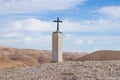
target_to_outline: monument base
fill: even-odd
[[[55,63],[62,62],[64,61],[51,61],[51,63]]]

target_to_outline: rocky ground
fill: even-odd
[[[71,62],[55,63],[50,63],[41,65],[33,66],[34,67],[19,68],[4,70],[0,71],[0,80],[120,80],[120,61],[118,60],[114,61],[87,61]]]

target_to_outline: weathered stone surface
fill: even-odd
[[[79,62],[70,62],[56,63],[52,63],[41,65],[31,67],[23,68],[10,69],[8,70],[0,71],[0,80],[120,80],[120,61],[81,61]]]
[[[53,32],[52,39],[52,62],[62,62],[63,61],[63,57],[62,46],[62,33],[59,31],[55,31],[57,32]]]

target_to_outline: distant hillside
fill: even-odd
[[[0,47],[0,69],[5,68],[5,69],[8,68],[20,67],[36,65],[40,64],[49,63],[51,62],[52,54],[52,52],[50,51],[45,50],[41,50],[25,49],[21,49],[6,47]],[[76,53],[70,52],[66,52],[63,54],[64,60],[65,61],[73,61],[85,55],[86,54]]]
[[[104,50],[100,50],[102,51],[97,51],[90,54],[84,56],[76,60],[79,61],[98,61],[111,60],[120,60],[120,51]]]

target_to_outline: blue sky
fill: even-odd
[[[120,0],[59,0],[61,1],[55,0],[4,0],[0,0],[0,46],[6,46],[20,48],[26,48],[44,50],[51,50],[51,46],[52,46],[51,42],[52,36],[52,32],[56,30],[56,23],[53,23],[53,19],[54,21],[58,16],[64,22],[60,24],[60,29],[63,33],[63,45],[64,51],[81,52],[92,52],[98,50],[120,50],[120,21]]]

